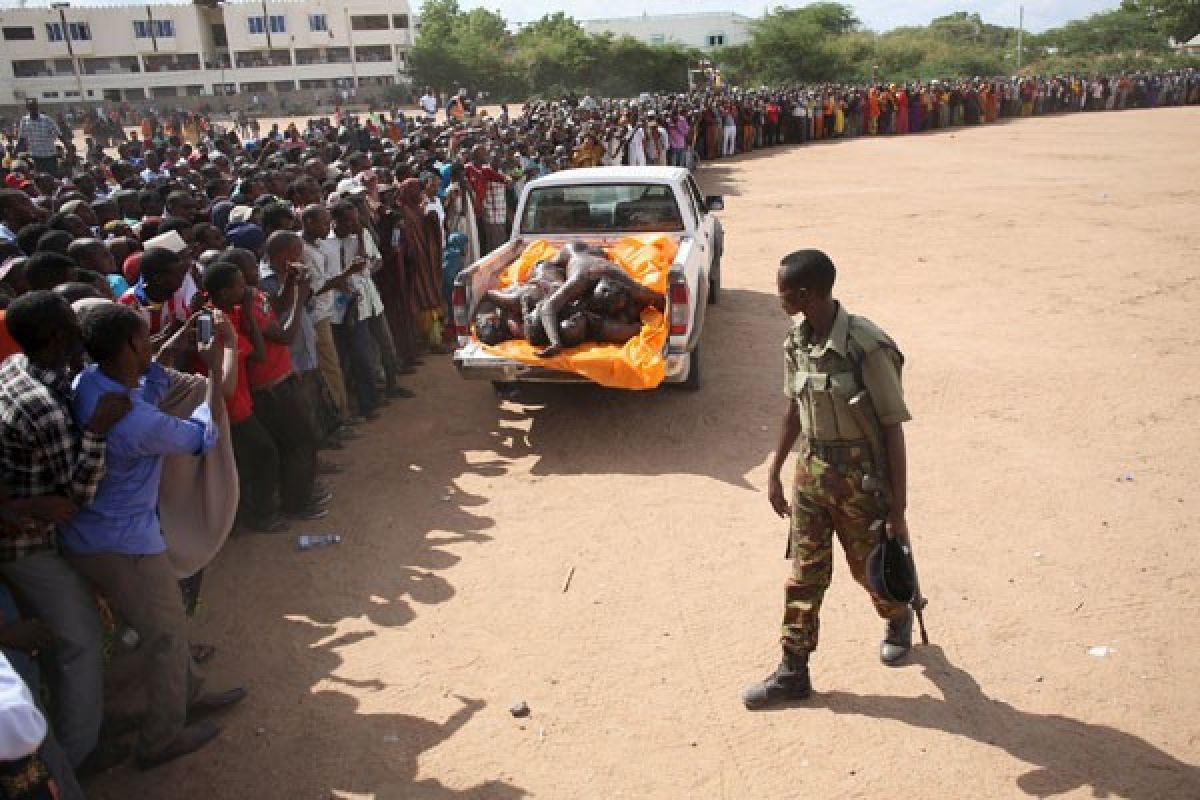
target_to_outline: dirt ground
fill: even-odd
[[[767,151],[703,167],[702,184],[726,198],[725,296],[709,316],[703,344],[706,384],[700,392],[613,393],[580,386],[532,389],[517,402],[497,402],[489,385],[462,381],[445,358],[433,358],[411,382],[419,398],[398,403],[347,451],[332,518],[310,529],[344,534],[341,547],[298,553],[289,537],[238,537],[210,570],[193,638],[220,647],[209,673],[212,686],[247,685],[252,698],[224,718],[225,734],[205,751],[146,775],[125,768],[90,785],[94,798],[375,798],[379,800],[558,798],[1124,797],[1157,800],[1200,797],[1200,728],[1196,452],[1200,451],[1200,337],[1193,318],[1199,305],[1200,108],[1043,118],[969,130]],[[849,309],[869,316],[894,335],[908,356],[910,523],[930,603],[927,618],[934,645],[917,648],[908,666],[887,670],[875,658],[882,625],[840,561],[825,606],[822,647],[812,662],[817,695],[792,709],[749,714],[738,693],[776,664],[786,530],[765,501],[766,467],[782,409],[780,344],[789,323],[772,293],[779,256],[802,245],[826,249],[841,268],[837,292]],[[533,714],[514,720],[508,706],[524,699]]]

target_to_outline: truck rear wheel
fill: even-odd
[[[719,252],[710,268],[709,277],[709,290],[707,300],[708,304],[713,305],[718,304],[721,286],[721,255]]]

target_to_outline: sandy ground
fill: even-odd
[[[296,553],[289,536],[236,538],[211,569],[194,637],[221,648],[209,672],[212,686],[248,685],[252,699],[225,717],[226,734],[203,752],[147,775],[126,768],[92,783],[95,798],[488,798],[825,798],[1200,797],[1197,494],[1200,398],[1199,301],[1200,108],[1041,119],[948,133],[769,151],[703,168],[706,189],[726,195],[725,294],[704,335],[706,385],[701,392],[613,393],[582,387],[533,389],[518,403],[498,403],[488,385],[461,381],[446,359],[432,360],[411,383],[419,398],[398,404],[347,452],[333,517],[312,530],[344,533],[340,548]],[[932,646],[917,649],[908,667],[887,670],[875,660],[881,625],[840,561],[826,602],[822,648],[813,660],[816,696],[795,708],[752,715],[739,704],[740,688],[773,668],[785,573],[784,528],[765,501],[766,466],[782,408],[780,344],[788,324],[772,293],[775,263],[801,245],[825,248],[841,267],[840,298],[893,333],[909,358],[910,521],[928,595]],[[524,721],[507,711],[519,699],[533,709]]]

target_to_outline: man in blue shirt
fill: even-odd
[[[155,363],[148,325],[136,310],[115,303],[90,309],[82,319],[85,345],[94,363],[77,378],[72,410],[80,424],[86,424],[104,393],[124,392],[133,400],[130,412],[109,432],[106,472],[93,501],[60,529],[60,541],[70,563],[110,598],[121,615],[139,634],[144,644],[147,703],[138,746],[138,765],[148,769],[199,749],[216,737],[221,730],[207,720],[187,725],[188,714],[212,710],[239,702],[246,694],[242,688],[219,694],[203,694],[201,678],[189,652],[184,607],[175,576],[168,559],[157,510],[163,458],[168,455],[204,454],[215,445],[217,432],[211,410],[221,401],[224,348],[216,339],[199,347],[210,370],[206,398],[187,420],[163,413],[157,406],[178,383],[204,379],[175,372]]]

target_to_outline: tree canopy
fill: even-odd
[[[422,6],[419,31],[410,62],[415,84],[445,90],[469,87],[502,98],[521,98],[536,94],[552,95],[588,91],[607,96],[631,95],[644,91],[680,91],[687,87],[688,68],[699,60],[701,54],[676,46],[649,46],[632,38],[588,34],[577,21],[562,12],[550,13],[512,33],[501,15],[482,9],[463,11],[456,0],[425,0]]]
[[[687,87],[688,69],[707,57],[719,63],[728,81],[744,85],[866,80],[874,75],[887,80],[1014,74],[1018,69],[1016,28],[985,22],[978,13],[961,11],[934,18],[926,26],[908,26],[881,33],[866,30],[850,5],[837,2],[816,2],[797,8],[776,7],[753,22],[749,42],[708,54],[676,45],[651,46],[629,37],[588,34],[575,19],[559,11],[512,31],[501,14],[481,8],[464,11],[456,0],[423,0],[419,31],[410,62],[415,84],[449,91],[464,86],[504,99],[588,91],[601,96],[631,96],[643,91],[680,91]],[[1172,54],[1168,38],[1183,42],[1200,31],[1200,0],[1125,0],[1120,7],[1023,38],[1020,66],[1025,73],[1150,68],[1200,62]]]

